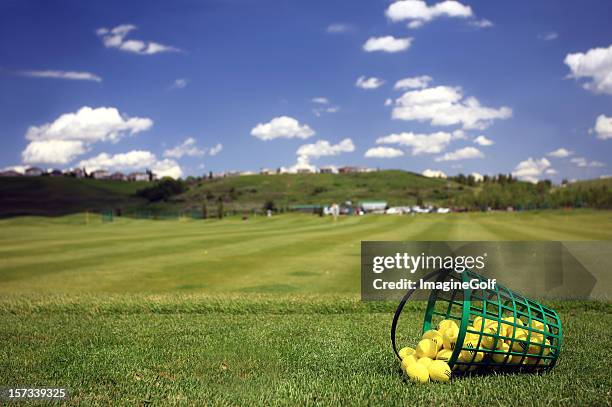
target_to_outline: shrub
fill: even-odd
[[[139,190],[135,195],[145,198],[151,202],[163,201],[167,201],[171,196],[178,195],[186,191],[186,187],[184,182],[180,180],[176,180],[169,178],[164,178],[153,185]]]

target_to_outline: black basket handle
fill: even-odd
[[[394,315],[391,330],[391,338],[393,350],[397,357],[401,360],[401,358],[399,355],[396,344],[396,329],[398,320],[405,305],[410,296],[416,291],[416,288],[408,290],[398,305]],[[423,277],[422,280],[428,280],[443,272],[447,272],[449,271],[444,269],[440,269],[435,271],[431,272]]]

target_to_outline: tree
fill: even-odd
[[[271,200],[267,200],[269,201],[266,201],[263,207],[264,211],[266,212],[269,210],[273,212],[275,212],[277,209],[274,202]]]
[[[423,206],[423,201],[422,197],[420,193],[421,192],[417,190],[416,197],[416,205],[419,206]]]
[[[223,199],[220,197],[218,201],[217,210],[217,215],[219,219],[223,219],[224,215],[224,208]]]
[[[202,205],[202,217],[203,219],[207,219],[208,217],[208,209],[206,201],[204,201]]]
[[[175,180],[171,178],[164,178],[153,185],[137,191],[136,195],[146,198],[151,202],[166,201],[172,196],[180,194],[186,191],[186,186],[184,182],[180,180]]]

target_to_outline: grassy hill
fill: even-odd
[[[9,177],[0,179],[0,217],[24,215],[61,215],[89,210],[96,211],[117,207],[128,208],[146,204],[145,200],[134,195],[137,190],[146,186],[147,182],[121,182],[106,180],[81,179],[62,177]]]
[[[189,179],[185,181],[186,191],[167,200],[153,203],[136,196],[137,190],[153,185],[146,182],[123,182],[106,180],[42,177],[28,177],[0,178],[0,217],[24,215],[61,215],[78,212],[120,209],[125,213],[147,210],[159,212],[176,213],[180,210],[200,209],[205,201],[211,213],[215,212],[218,200],[223,200],[225,211],[260,210],[266,202],[271,201],[279,208],[302,204],[328,204],[335,202],[374,200],[386,200],[391,206],[416,204],[419,197],[424,203],[445,206],[451,201],[460,206],[469,206],[470,198],[483,192],[483,184],[470,186],[450,180],[428,178],[414,173],[397,170],[387,170],[371,173],[337,174],[296,174],[240,176],[214,179]],[[532,184],[520,182],[510,185],[491,185],[489,191],[502,193],[511,201],[522,195],[537,193]],[[612,178],[574,182],[563,188],[554,186],[550,191],[560,190],[573,191],[606,186],[612,192]]]
[[[339,203],[347,201],[357,202],[364,200],[387,200],[390,205],[415,204],[418,196],[433,203],[445,200],[451,195],[459,193],[463,188],[458,184],[441,179],[428,178],[414,173],[396,170],[387,170],[371,173],[337,174],[303,174],[257,175],[226,178],[200,181],[191,185],[189,191],[177,199],[187,203],[199,203],[206,199],[213,202],[221,196],[237,208],[260,207],[265,201],[272,200],[278,206],[301,204],[328,204],[335,201]]]
[[[391,205],[414,204],[420,195],[426,202],[441,202],[451,195],[459,193],[464,187],[445,180],[428,178],[409,172],[391,170],[372,173],[344,174],[304,174],[258,175],[187,181],[187,191],[165,202],[151,203],[135,195],[138,190],[151,184],[144,182],[122,182],[106,180],[42,177],[28,177],[0,178],[0,216],[33,215],[61,215],[89,210],[96,211],[120,207],[124,212],[143,209],[160,210],[176,210],[200,207],[205,200],[213,207],[220,197],[224,200],[226,210],[236,210],[261,209],[265,202],[273,201],[278,207],[299,204],[326,204],[334,202],[369,200],[387,200]]]

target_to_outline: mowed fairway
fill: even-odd
[[[612,399],[608,360],[612,349],[609,333],[612,322],[612,306],[607,302],[565,302],[552,304],[563,319],[565,342],[559,365],[550,374],[473,377],[457,379],[446,385],[416,386],[406,382],[390,349],[389,328],[395,303],[359,303],[360,240],[612,240],[612,212],[579,211],[526,213],[462,214],[410,216],[373,216],[342,218],[337,222],[309,215],[289,215],[267,218],[196,221],[159,221],[120,219],[108,224],[81,214],[59,218],[14,218],[0,222],[0,386],[68,386],[73,403],[100,405],[184,404],[203,405],[385,404],[390,405],[611,405]],[[414,303],[403,317],[400,336],[404,345],[417,339],[423,315],[423,304]]]
[[[285,215],[271,218],[259,217],[244,221],[237,218],[201,221],[162,221],[118,219],[111,223],[101,223],[99,217],[90,217],[90,224],[86,225],[85,214],[59,218],[18,218],[0,221],[0,294],[53,293],[69,294],[99,292],[114,293],[172,293],[235,294],[246,293],[359,295],[360,240],[612,240],[612,212],[602,211],[547,212],[527,213],[453,214],[443,215],[342,217],[336,224],[331,219],[308,215]]]

